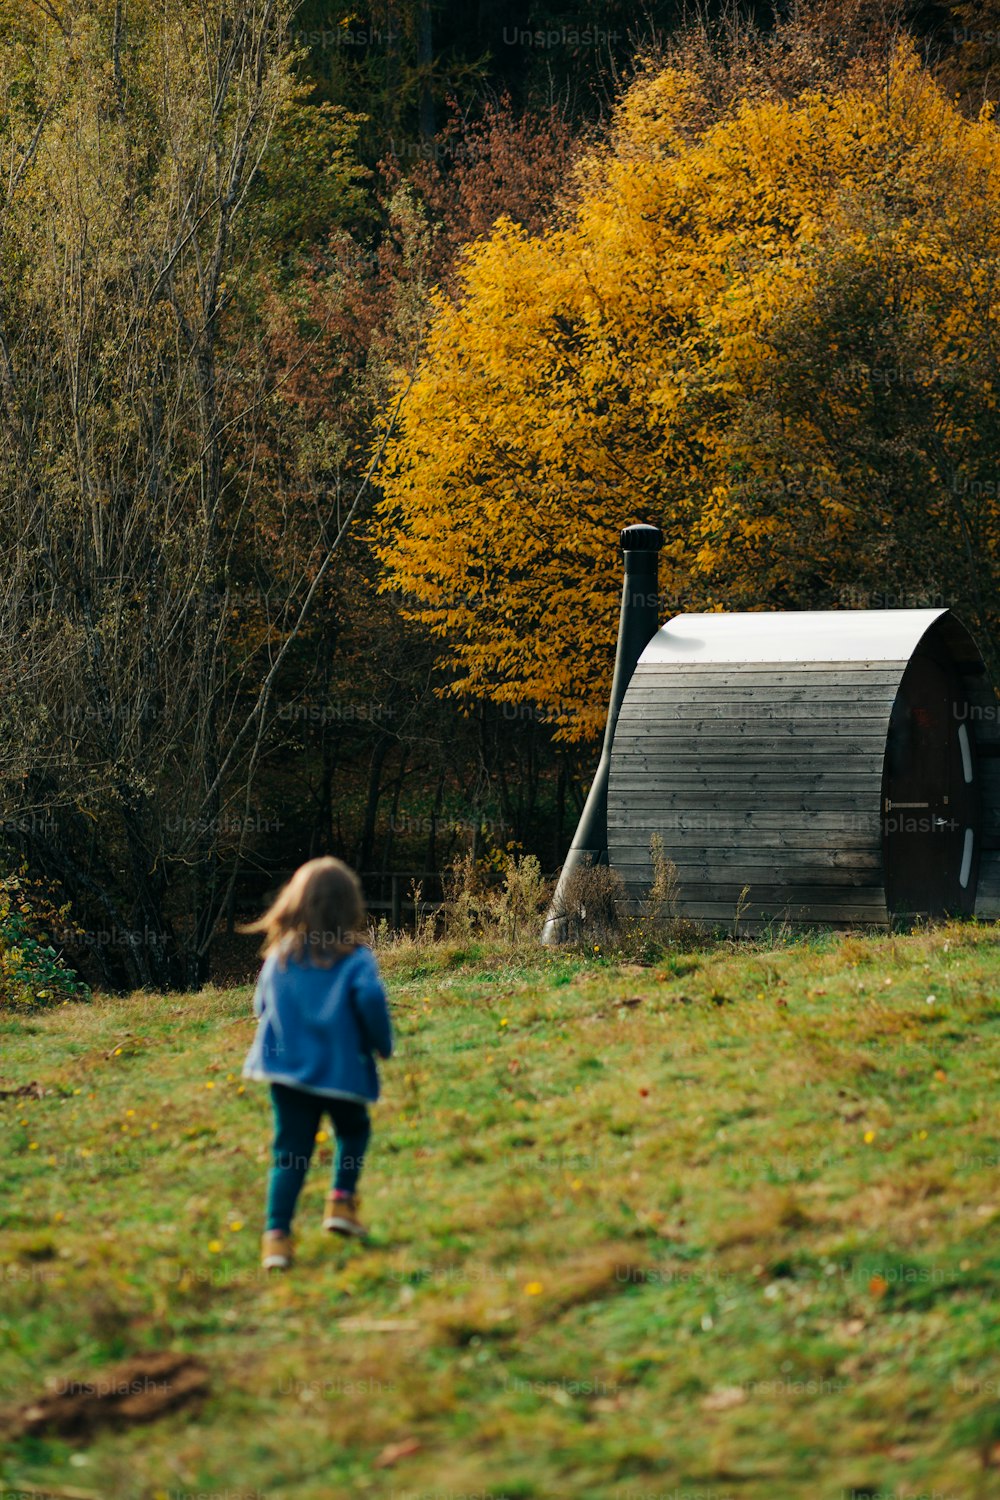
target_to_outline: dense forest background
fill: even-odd
[[[382,462],[397,438],[441,305],[467,293],[468,248],[506,217],[530,240],[548,234],[582,197],[629,85],[672,61],[699,73],[702,101],[721,117],[744,97],[791,98],[812,85],[834,93],[865,69],[876,78],[903,37],[961,115],[972,121],[999,92],[1000,5],[810,2],[795,6],[587,5],[391,0],[376,6],[185,0],[167,20],[141,0],[53,0],[53,4],[0,4],[0,420],[3,570],[3,858],[25,912],[61,910],[61,943],[88,979],[109,986],[193,986],[208,978],[218,937],[304,858],[330,851],[362,870],[374,901],[421,878],[428,897],[459,855],[498,871],[511,853],[534,853],[553,872],[566,852],[592,771],[610,673],[617,603],[613,541],[604,564],[565,562],[536,599],[533,632],[557,609],[563,653],[574,653],[574,591],[580,589],[584,712],[573,734],[540,692],[450,691],[458,677],[422,591],[385,559],[404,520],[386,501]],[[891,571],[858,578],[854,594],[816,576],[714,578],[713,605],[939,603],[918,514],[905,538],[913,568],[900,595]],[[611,481],[598,509],[607,537],[643,513]],[[531,573],[517,579],[516,536],[497,529],[506,586],[532,593]],[[705,596],[675,584],[662,612],[705,605]]]

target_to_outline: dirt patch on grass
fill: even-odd
[[[716,1248],[720,1250],[767,1241],[782,1242],[790,1232],[800,1233],[814,1226],[818,1221],[795,1194],[787,1190],[761,1189],[755,1194],[752,1211],[726,1221],[717,1227],[712,1237]]]
[[[27,1098],[40,1099],[46,1096],[47,1091],[36,1080],[17,1086],[8,1087],[0,1086],[0,1100],[12,1098],[22,1099]]]
[[[53,1378],[45,1395],[5,1415],[3,1424],[12,1436],[51,1434],[84,1438],[103,1425],[121,1426],[148,1422],[204,1396],[209,1386],[208,1370],[198,1359],[185,1354],[167,1351],[132,1357],[85,1380]]]
[[[645,1279],[646,1266],[636,1256],[634,1245],[625,1245],[620,1248],[605,1246],[550,1266],[495,1268],[493,1275],[471,1293],[436,1299],[425,1311],[425,1320],[435,1340],[463,1347],[474,1337],[500,1339],[527,1335],[543,1325],[552,1323],[577,1307],[617,1295]]]

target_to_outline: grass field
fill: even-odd
[[[6,1146],[0,1260],[0,1406],[10,1412],[67,1377],[93,1380],[121,1358],[159,1349],[191,1350],[211,1369],[211,1389],[200,1407],[85,1439],[9,1435],[2,1449],[0,1494],[286,1500],[358,1495],[398,1500],[565,1496],[625,1500],[970,1499],[1000,1495],[1000,1363],[998,1359],[1000,946],[994,929],[952,925],[907,938],[822,937],[769,950],[694,952],[649,968],[539,951],[402,949],[387,956],[399,1057],[386,1067],[364,1195],[371,1247],[332,1242],[318,1227],[327,1169],[314,1167],[301,1205],[297,1269],[270,1280],[256,1268],[269,1129],[267,1091],[238,1077],[252,1031],[248,989],[99,1001],[26,1016],[0,1015],[2,1087],[38,1082],[44,1095],[0,1100]]]

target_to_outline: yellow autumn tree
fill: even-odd
[[[1000,525],[996,318],[1000,233],[1000,136],[989,113],[966,119],[906,46],[881,71],[788,98],[748,97],[720,113],[702,76],[684,68],[647,69],[624,96],[607,144],[583,163],[572,208],[541,238],[505,221],[469,250],[458,296],[438,297],[423,360],[387,452],[381,520],[385,583],[440,639],[455,693],[540,706],[567,741],[593,736],[603,722],[617,611],[616,532],[627,521],[652,521],[665,529],[663,617],[684,609],[956,604],[991,645]]]

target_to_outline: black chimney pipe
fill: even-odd
[[[622,701],[642,651],[659,628],[658,553],[663,543],[662,531],[652,525],[638,524],[622,529],[620,541],[624,556],[624,575],[619,629],[612,688],[601,758],[572,843],[565,862],[543,928],[542,943],[553,945],[567,940],[569,924],[566,897],[571,878],[577,869],[608,863],[607,797],[613,741]]]

